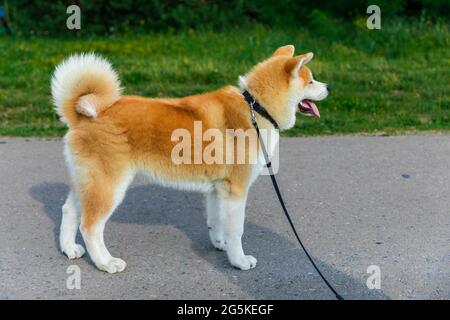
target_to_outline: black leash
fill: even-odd
[[[315,263],[305,247],[302,242],[295,227],[287,209],[276,180],[268,154],[265,146],[260,134],[260,132],[255,113],[255,111],[259,113],[271,122],[273,122],[269,119],[272,119],[275,123],[274,127],[277,129],[279,128],[277,124],[264,108],[258,104],[248,91],[244,91],[244,96],[246,100],[250,105],[251,119],[252,123],[256,130],[257,134],[264,156],[267,168],[268,168],[271,180],[278,198],[282,207],[284,213],[294,233],[297,240],[300,245],[313,266],[322,279],[338,300],[345,300],[332,286],[323,275]],[[265,114],[261,114],[255,107],[257,105],[259,109],[263,109],[270,118],[267,118]]]

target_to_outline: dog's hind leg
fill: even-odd
[[[62,252],[66,254],[69,259],[81,258],[85,252],[84,248],[80,245],[75,243],[76,236],[80,223],[80,215],[79,206],[77,202],[76,196],[74,192],[70,191],[65,203],[62,208],[62,220],[61,222],[59,239]]]
[[[88,252],[92,260],[98,269],[111,273],[121,272],[125,269],[126,263],[121,259],[113,257],[105,246],[104,239],[104,226],[115,209],[123,200],[127,188],[131,182],[135,174],[127,173],[123,173],[120,178],[106,177],[102,175],[95,177],[86,189],[80,191],[80,199],[82,210],[82,216],[80,229]]]
[[[209,231],[209,236],[212,243],[215,248],[222,251],[226,249],[226,245],[224,237],[224,215],[223,204],[221,203],[216,190],[215,190],[207,194],[206,198],[207,218],[207,224]]]

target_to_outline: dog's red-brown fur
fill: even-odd
[[[104,103],[97,104],[99,115],[96,119],[87,117],[75,112],[76,100],[86,94],[94,95],[80,89],[77,97],[68,103],[64,112],[70,128],[66,140],[72,153],[76,167],[76,182],[83,211],[82,228],[88,232],[98,219],[110,212],[114,202],[115,189],[130,166],[158,172],[158,176],[162,179],[200,182],[219,181],[230,197],[241,197],[248,188],[248,179],[251,169],[248,164],[205,164],[173,165],[171,158],[171,151],[176,143],[170,140],[174,129],[185,128],[193,134],[193,121],[202,121],[203,130],[210,128],[217,128],[225,134],[226,129],[252,129],[248,106],[238,88],[229,86],[213,92],[176,99],[153,99],[134,96],[124,96],[110,106]],[[277,50],[271,58],[258,65],[251,73],[251,90],[279,123],[283,123],[282,96],[288,88],[291,72],[302,56],[292,57],[293,52],[290,45]],[[305,65],[299,71],[304,84],[310,82],[310,73]],[[98,87],[102,84],[101,80],[95,84],[86,84],[86,88]],[[260,117],[261,126],[268,125],[267,120]],[[109,87],[96,89],[99,92],[107,92]]]

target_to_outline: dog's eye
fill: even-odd
[[[308,83],[309,85],[313,84],[313,82],[312,80]]]

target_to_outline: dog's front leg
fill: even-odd
[[[256,266],[257,261],[252,255],[245,255],[242,246],[242,239],[244,228],[245,210],[247,195],[240,198],[228,198],[222,199],[224,210],[225,210],[224,215],[225,218],[224,223],[224,233],[225,237],[227,254],[230,262],[232,265],[242,270],[248,270]]]

